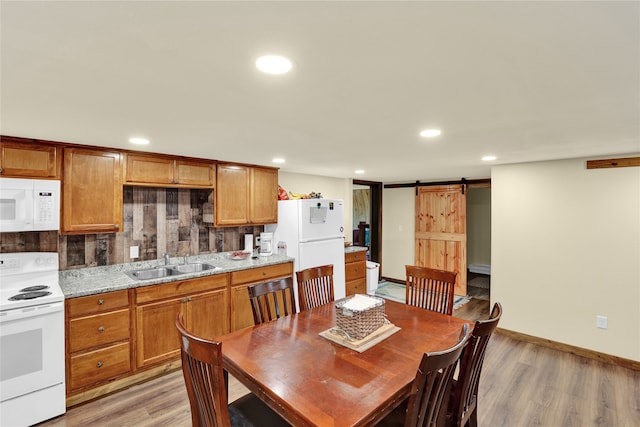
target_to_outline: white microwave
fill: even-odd
[[[60,180],[25,179],[11,178],[0,178],[0,232],[38,231],[49,230],[60,230]]]

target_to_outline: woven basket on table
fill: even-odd
[[[363,338],[370,334],[382,326],[385,322],[384,308],[385,300],[381,298],[373,296],[367,296],[377,301],[374,307],[364,310],[349,310],[342,307],[353,297],[344,299],[336,302],[336,327],[348,336],[346,337],[351,340],[358,340]]]

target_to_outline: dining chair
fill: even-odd
[[[296,272],[296,276],[298,285],[298,294],[300,311],[307,310],[334,301],[333,269],[333,265],[331,264],[306,269]]]
[[[463,349],[469,337],[469,327],[466,323],[462,328],[459,338],[456,344],[446,350],[424,353],[411,388],[409,397],[388,415],[380,421],[378,425],[384,427],[402,426],[407,427],[437,427],[438,419],[445,412],[441,410],[446,403],[450,393],[454,374]]]
[[[448,315],[452,315],[453,311],[453,304],[455,285],[457,273],[448,271],[434,269],[426,267],[406,265],[406,303],[415,306]]]
[[[287,315],[296,313],[296,307],[293,286],[293,278],[286,278],[252,285],[248,287],[249,298],[251,303],[255,326]]]
[[[227,391],[228,375],[222,366],[222,343],[205,339],[191,334],[184,326],[182,314],[178,313],[175,324],[180,338],[181,348],[182,369],[190,405],[193,427],[226,427],[235,426],[239,427],[262,426],[289,426],[289,424],[251,392],[229,404]]]
[[[453,383],[453,396],[448,410],[446,425],[459,427],[467,425],[477,427],[477,406],[479,381],[483,364],[486,348],[491,336],[495,330],[501,317],[502,307],[500,303],[495,303],[488,320],[477,320],[460,359],[460,367],[458,377]]]

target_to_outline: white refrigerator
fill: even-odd
[[[298,299],[295,272],[312,267],[333,264],[334,278],[334,296],[336,300],[345,296],[344,231],[344,204],[342,200],[320,199],[303,199],[299,200],[288,200],[278,201],[278,224],[265,226],[265,232],[273,232],[273,248],[277,247],[278,242],[285,242],[288,256],[295,258],[294,267],[294,279],[296,299]]]

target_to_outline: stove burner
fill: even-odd
[[[31,292],[44,290],[49,288],[49,286],[45,285],[34,285],[36,286],[32,286],[24,288],[19,290],[19,292]]]
[[[30,292],[18,294],[9,298],[10,301],[27,300],[33,299],[46,296],[51,294],[51,292],[41,291],[37,292]]]

